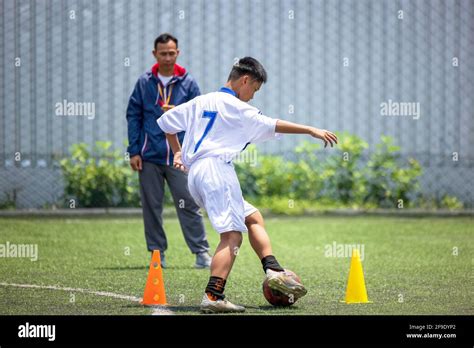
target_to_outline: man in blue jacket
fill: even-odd
[[[208,252],[209,247],[201,214],[198,207],[188,191],[187,174],[173,167],[173,155],[164,133],[157,124],[156,120],[166,111],[178,105],[186,102],[201,94],[196,82],[186,69],[175,63],[179,54],[178,41],[172,34],[164,33],[155,39],[153,54],[157,62],[151,69],[143,74],[138,80],[129,101],[127,111],[128,133],[130,164],[132,169],[139,172],[140,190],[144,221],[146,243],[149,251],[160,250],[162,266],[166,268],[165,253],[167,246],[167,241],[163,225],[162,216],[164,193],[164,180],[168,183],[177,211],[178,216],[185,240],[192,253],[196,254],[195,268],[206,268],[210,266],[211,258]],[[181,144],[184,137],[184,132],[178,134]]]

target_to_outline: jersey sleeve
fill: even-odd
[[[241,118],[243,123],[244,131],[248,138],[248,142],[257,143],[272,139],[274,139],[276,135],[275,130],[276,124],[278,120],[264,115],[257,109],[249,105],[241,111]]]
[[[192,106],[192,101],[179,105],[169,110],[162,115],[157,121],[159,126],[165,133],[174,134],[178,133],[182,131],[186,131],[188,123],[188,119]]]

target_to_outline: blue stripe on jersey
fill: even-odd
[[[237,93],[231,89],[227,87],[223,87],[218,91],[221,92],[228,93],[236,97],[237,97]]]

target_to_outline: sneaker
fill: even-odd
[[[197,253],[196,256],[196,261],[194,267],[194,268],[201,269],[206,269],[210,268],[212,258],[208,252],[207,251],[205,252]]]
[[[164,253],[160,253],[161,266],[163,269],[167,267],[166,264],[166,260],[165,255]]]
[[[240,313],[245,311],[245,307],[234,304],[226,300],[218,300],[214,301],[210,300],[205,292],[200,308],[202,313],[208,314],[219,313]]]
[[[166,261],[164,252],[160,252],[161,267],[164,268],[166,268]],[[151,250],[151,256],[153,256],[153,252]]]
[[[285,272],[280,272],[269,269],[267,269],[266,273],[266,277],[268,280],[268,285],[271,289],[276,290],[283,293],[288,296],[293,295],[295,299],[301,298],[306,295],[307,291],[303,285]]]

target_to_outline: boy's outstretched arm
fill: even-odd
[[[294,123],[287,121],[282,120],[278,120],[275,128],[275,132],[279,133],[296,134],[308,134],[315,138],[323,140],[326,148],[328,143],[333,147],[333,143],[337,143],[337,136],[333,133],[329,131],[309,126]]]

